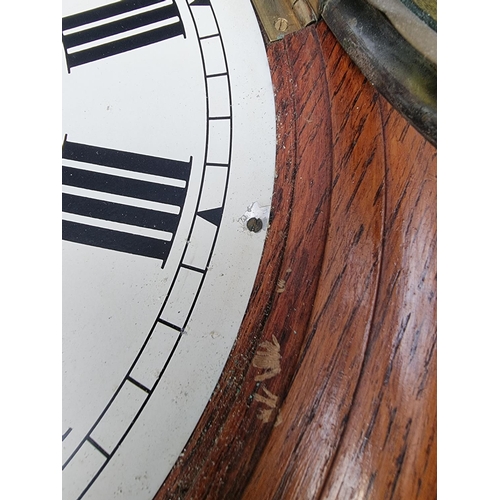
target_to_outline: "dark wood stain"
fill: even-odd
[[[184,451],[155,498],[164,499],[226,499],[263,500],[339,498],[400,499],[427,499],[436,497],[436,151],[375,90],[352,63],[322,21],[267,47],[276,98],[277,126],[276,181],[267,240],[252,296],[237,340],[211,400]],[[280,372],[261,382],[262,345],[275,340],[279,343]],[[263,421],[262,409],[268,410]]]

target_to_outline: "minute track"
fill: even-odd
[[[222,116],[207,109],[205,120],[207,133],[203,173],[195,213],[181,259],[164,302],[152,327],[135,359],[125,374],[120,384],[101,414],[63,464],[64,472],[81,456],[81,461],[93,447],[101,457],[99,466],[86,485],[82,485],[78,499],[84,498],[94,483],[107,466],[143,411],[174,356],[196,305],[216,243],[223,214],[232,156],[232,110],[229,72],[222,40],[211,4],[207,1],[188,3],[196,28],[196,15],[193,10],[202,9],[204,17],[213,16],[216,31],[207,37],[220,43],[220,53],[215,52],[218,59],[203,46],[201,36],[197,33],[203,62],[206,98],[207,104],[217,96],[211,95],[222,90],[210,89],[208,79],[214,76],[222,76],[228,83],[223,88],[226,93],[227,108]],[[188,162],[154,157],[71,142],[66,140],[67,148],[62,157],[81,163],[82,167],[93,163],[102,166],[186,180],[186,189],[158,184],[152,189],[141,190],[140,196],[134,188],[144,182],[124,177],[116,178],[100,172],[64,167],[66,183],[76,184],[81,188],[96,189],[141,197],[146,196],[156,202],[162,199],[161,191],[171,195],[162,198],[171,203],[179,203],[172,193],[186,193],[193,159]],[[108,414],[112,413],[123,414],[116,409],[122,392],[132,386],[140,389],[143,395],[118,440],[111,446],[104,446],[97,436],[104,420],[109,419]],[[117,210],[118,215],[110,215],[111,210],[99,200],[87,200],[77,209],[71,209],[92,216],[122,218],[129,223],[139,223],[135,207],[127,213]],[[156,352],[164,360],[158,365],[159,375],[152,383],[148,374],[152,368],[146,369],[146,357],[165,334],[171,339],[166,343],[163,354]],[[213,175],[223,181],[217,188],[220,200],[215,206],[209,200],[213,195],[214,185],[211,179]],[[152,241],[142,255],[149,257],[161,250],[161,246],[156,250]],[[207,69],[211,64],[224,69],[217,75],[207,75]],[[117,250],[111,246],[120,244],[118,239],[109,238],[108,249]],[[192,249],[201,245],[205,250],[193,254]],[[214,121],[225,128],[219,129],[209,127]],[[225,176],[215,175],[214,169],[218,172],[225,172]],[[120,250],[132,253],[129,246]],[[177,215],[163,214],[171,219]],[[67,208],[69,198],[65,196]],[[186,296],[186,285],[190,291]],[[209,56],[212,61],[204,61]],[[86,244],[94,244],[87,239]],[[209,232],[213,237],[207,239]]]

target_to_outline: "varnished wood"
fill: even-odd
[[[322,76],[318,86],[318,76],[324,73],[318,45],[310,45],[316,40],[310,30],[293,39],[294,47],[292,54],[282,50],[282,44],[270,45],[268,55],[272,64],[284,69],[274,73],[274,87],[281,97],[277,101],[277,154],[276,183],[272,204],[272,217],[264,252],[249,307],[240,330],[239,340],[232,353],[211,402],[193,435],[183,457],[179,460],[157,498],[239,498],[246,484],[242,479],[249,476],[262,451],[278,411],[271,413],[272,421],[265,424],[258,417],[270,407],[257,401],[256,395],[267,397],[264,388],[280,398],[288,390],[306,331],[320,274],[329,216],[328,186],[331,182],[331,124],[324,112],[329,106],[326,78]],[[280,345],[281,369],[279,376],[261,383],[255,380],[262,372],[251,365],[260,341],[272,339],[273,334]],[[298,83],[308,89],[307,93],[296,91]],[[301,64],[288,60],[289,55],[299,59]]]
[[[374,90],[353,64],[322,22],[267,47],[276,96],[277,118],[277,174],[272,210],[272,219],[254,291],[236,343],[211,400],[187,446],[155,499],[256,499],[375,498],[427,499],[436,497],[436,151]]]

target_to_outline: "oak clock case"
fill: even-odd
[[[63,5],[63,125],[62,156],[63,202],[63,405],[62,454],[63,498],[152,498],[180,454],[211,395],[235,339],[248,302],[265,239],[274,176],[275,126],[272,88],[262,39],[249,0],[106,1],[66,0]],[[260,219],[258,226],[247,224],[249,219]]]

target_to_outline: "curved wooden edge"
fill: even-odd
[[[278,417],[282,395],[286,393],[290,384],[309,320],[320,272],[329,218],[329,187],[331,183],[331,125],[326,112],[329,108],[326,78],[318,79],[324,72],[318,46],[311,47],[309,40],[315,39],[311,30],[293,41],[298,45],[291,54],[297,61],[288,61],[290,54],[284,43],[270,45],[268,51],[271,67],[281,68],[273,73],[273,84],[276,92],[277,136],[276,180],[272,204],[271,220],[263,255],[251,299],[234,348],[211,400],[185,450],[157,495],[156,499],[173,498],[239,498],[245,486],[245,478],[249,476]],[[298,83],[312,90],[307,95],[294,88]]]
[[[374,89],[351,62],[323,22],[268,46],[277,106],[277,174],[270,227],[253,294],[236,343],[211,400],[184,451],[155,498],[159,499],[225,499],[352,498],[434,498],[436,494],[436,151]]]
[[[329,235],[324,266],[310,327],[312,338],[305,350],[293,384],[281,407],[282,425],[273,432],[245,492],[244,499],[341,498],[434,498],[436,494],[436,354],[435,266],[436,234],[435,151],[351,66],[350,61],[334,56],[339,45],[329,43],[330,34],[320,25],[318,31],[326,59],[332,106],[332,126],[334,133],[334,171],[338,180],[333,190]]]

